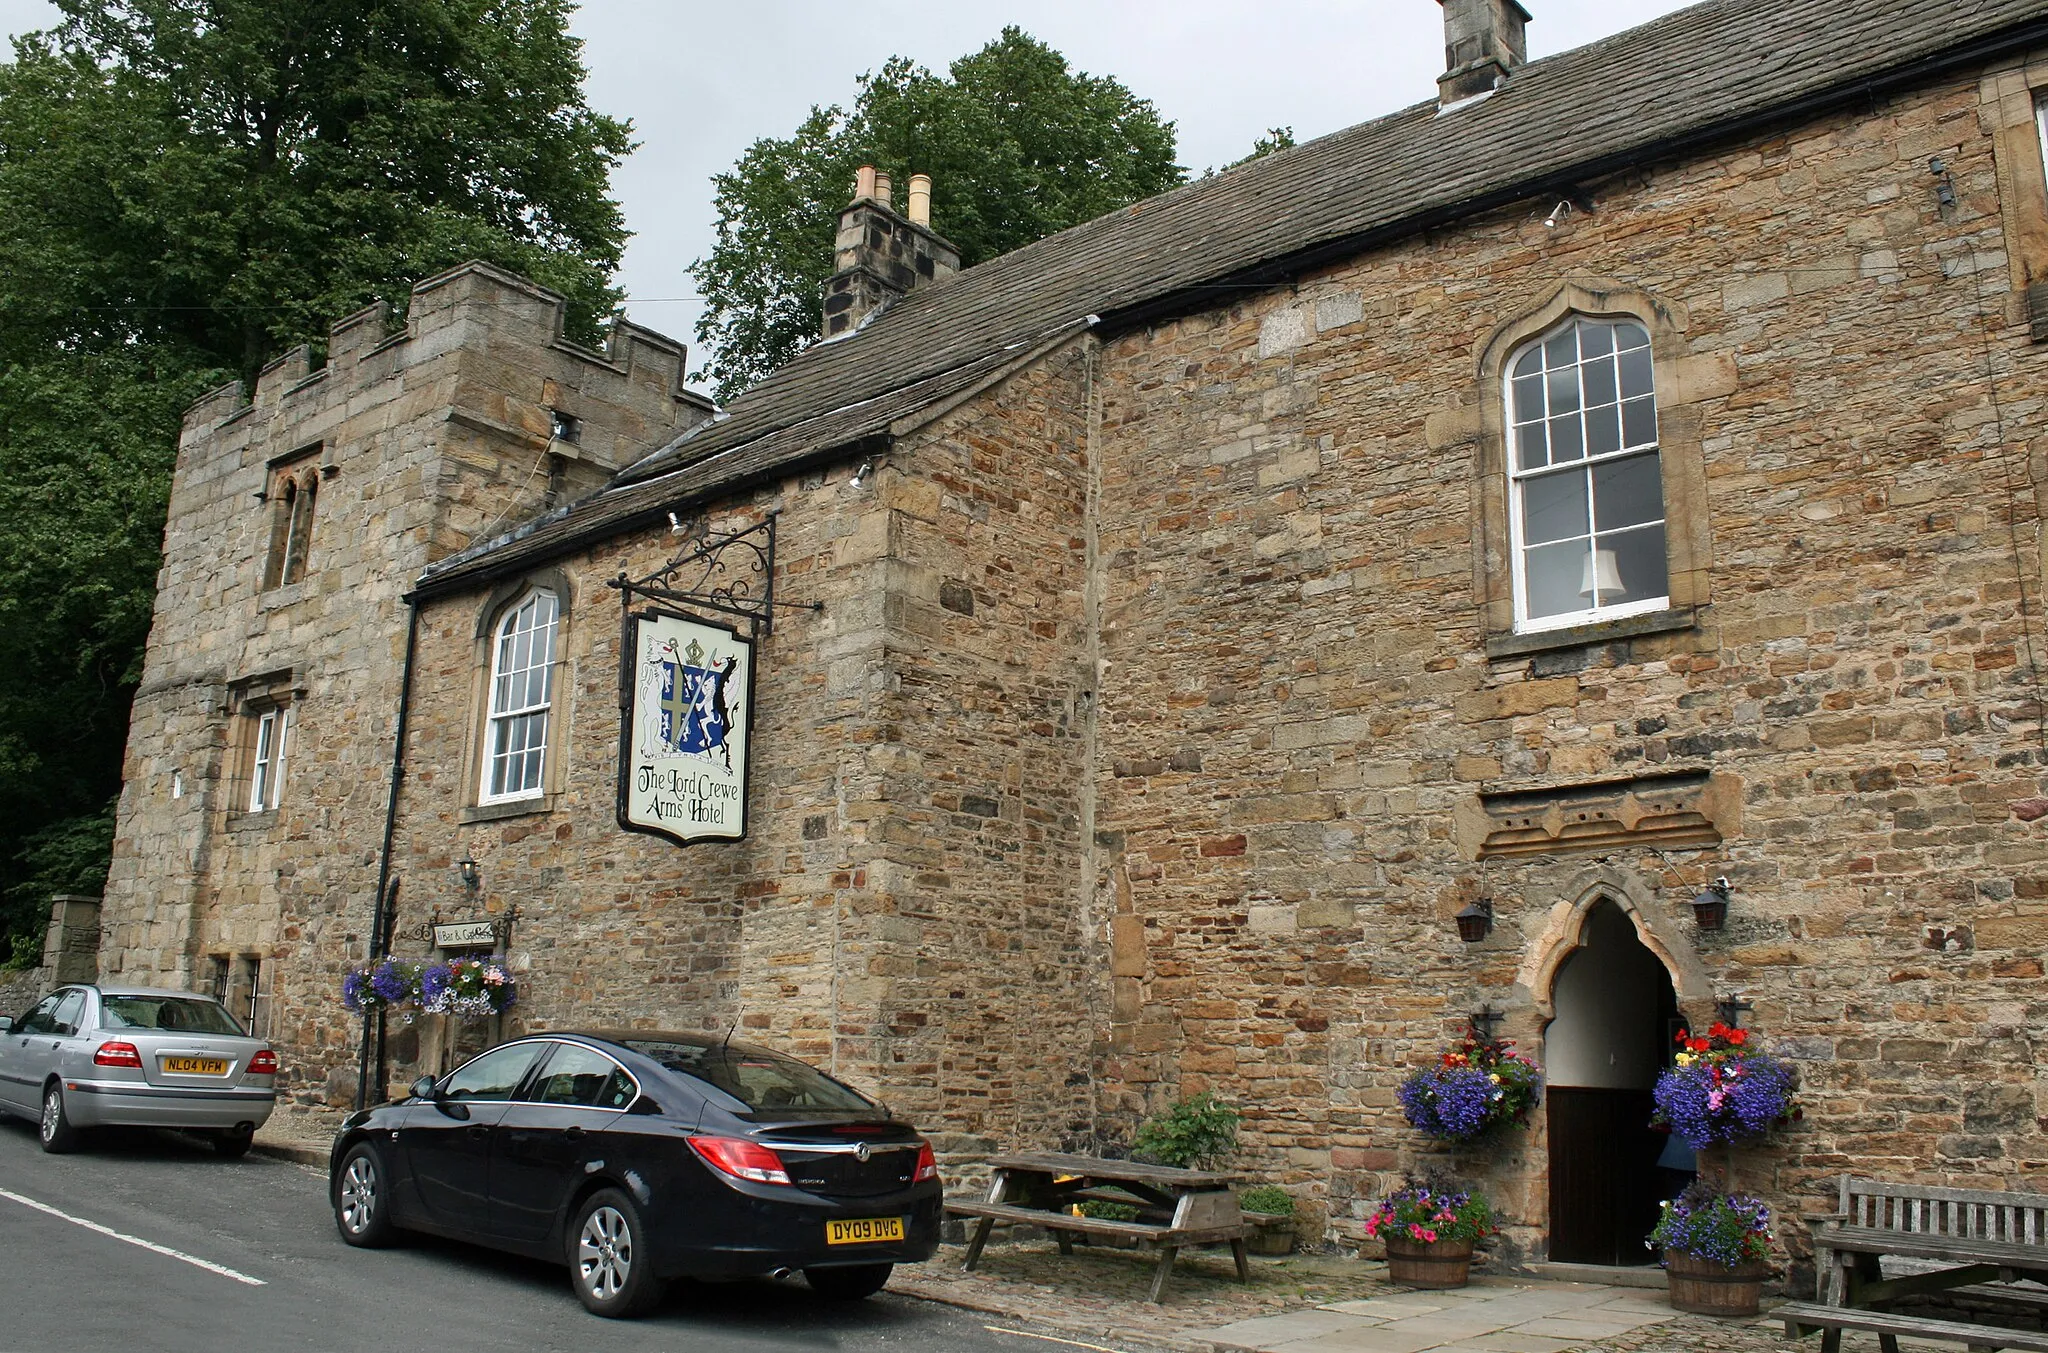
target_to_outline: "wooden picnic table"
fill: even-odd
[[[1151,1302],[1160,1302],[1179,1250],[1186,1245],[1229,1242],[1239,1282],[1250,1280],[1245,1239],[1254,1226],[1242,1216],[1233,1187],[1247,1177],[1237,1172],[1192,1170],[1153,1164],[1060,1153],[1029,1153],[991,1157],[992,1181],[986,1202],[949,1201],[947,1211],[975,1219],[962,1268],[974,1270],[995,1221],[1036,1225],[1053,1233],[1062,1254],[1072,1254],[1072,1235],[1134,1240],[1158,1254],[1149,1294]],[[1137,1219],[1127,1221],[1073,1215],[1074,1205],[1087,1201],[1122,1203],[1139,1209]]]
[[[1821,1331],[1823,1353],[1837,1353],[1844,1329],[1877,1333],[1883,1353],[1897,1353],[1900,1335],[1962,1343],[1972,1350],[2022,1349],[2048,1352],[2048,1334],[1960,1320],[1908,1315],[1890,1309],[1897,1301],[1919,1295],[1950,1294],[2038,1308],[2048,1304],[2048,1291],[2037,1285],[2048,1281],[2048,1196],[1875,1181],[1844,1176],[1837,1212],[1812,1217],[1819,1301],[1786,1304],[1776,1312],[1790,1338]]]

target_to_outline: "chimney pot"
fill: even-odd
[[[893,208],[892,183],[890,174],[877,171],[874,178],[874,190],[872,196],[877,200]]]
[[[1443,10],[1447,69],[1438,81],[1442,107],[1490,92],[1516,67],[1526,62],[1525,27],[1531,17],[1516,0],[1439,0]]]
[[[919,173],[910,176],[908,192],[908,218],[912,223],[929,228],[932,180],[929,175]]]
[[[875,195],[876,177],[876,168],[871,165],[862,165],[857,171],[853,199],[871,198]]]

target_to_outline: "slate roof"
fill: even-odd
[[[1677,154],[1930,78],[2048,38],[2048,0],[1707,0],[1619,35],[1518,67],[1493,94],[1440,115],[1435,99],[1277,153],[1069,229],[901,297],[852,337],[814,346],[730,403],[724,416],[690,431],[619,474],[609,488],[553,517],[439,563],[422,580],[432,591],[495,574],[643,524],[657,508],[706,496],[873,437],[921,407],[960,394],[1039,341],[1100,316],[1110,330],[1191,308],[1510,202],[1556,194],[1634,163]]]

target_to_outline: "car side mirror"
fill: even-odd
[[[408,1092],[411,1098],[423,1100],[434,1097],[435,1078],[429,1075],[420,1077],[411,1084]]]
[[[14,1021],[12,1017],[0,1016],[0,1033],[5,1033],[12,1030],[14,1026]]]

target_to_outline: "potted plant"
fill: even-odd
[[[1238,1110],[1206,1091],[1175,1103],[1170,1109],[1143,1121],[1131,1142],[1133,1158],[1183,1168],[1209,1168],[1219,1163],[1235,1149],[1240,1116]]]
[[[1757,1314],[1762,1284],[1770,1275],[1770,1210],[1756,1197],[1729,1193],[1704,1180],[1687,1188],[1677,1199],[1663,1202],[1661,1217],[1646,1243],[1662,1249],[1671,1307],[1686,1313],[1733,1317]]]
[[[1412,1072],[1397,1089],[1398,1098],[1409,1124],[1431,1136],[1450,1141],[1470,1141],[1504,1125],[1524,1125],[1541,1096],[1542,1074],[1534,1062],[1512,1051],[1512,1042],[1469,1035],[1460,1045],[1440,1055],[1435,1064]]]
[[[1661,1073],[1654,1088],[1655,1126],[1666,1127],[1698,1149],[1718,1143],[1731,1144],[1754,1139],[1801,1116],[1792,1099],[1797,1076],[1787,1063],[1750,1047],[1751,1032],[1716,1022],[1710,1026],[1708,1037],[1699,1039],[1681,1030],[1674,1064]]]
[[[1264,1255],[1285,1255],[1291,1253],[1295,1243],[1294,1199],[1286,1190],[1274,1185],[1262,1185],[1244,1190],[1239,1196],[1240,1209],[1258,1228],[1247,1240],[1247,1246],[1252,1252]]]
[[[1459,1288],[1467,1284],[1475,1243],[1495,1230],[1492,1209],[1478,1190],[1456,1188],[1436,1177],[1410,1182],[1383,1200],[1364,1226],[1368,1236],[1381,1240],[1386,1250],[1390,1281],[1408,1286],[1431,1289]]]

